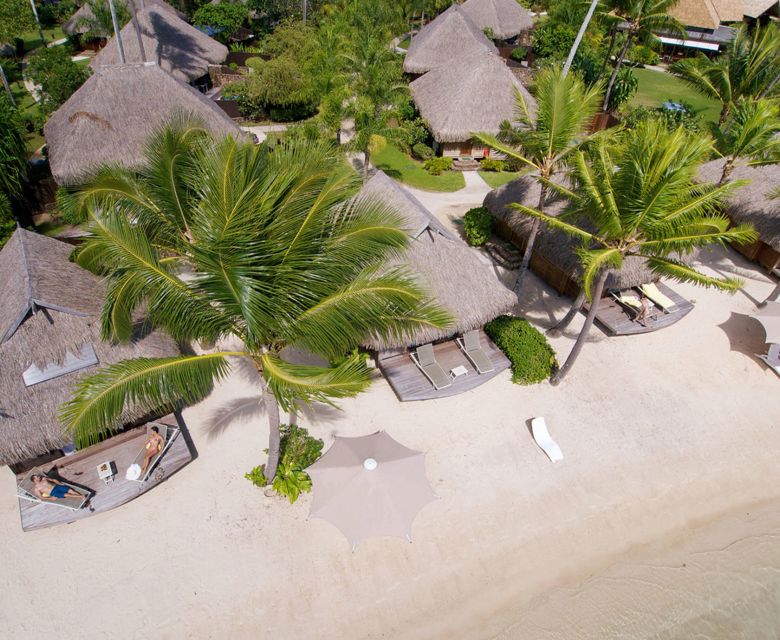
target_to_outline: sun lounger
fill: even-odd
[[[649,284],[644,284],[639,287],[643,294],[649,299],[665,313],[670,313],[676,309],[675,303],[667,296],[662,293],[654,283],[647,283]]]
[[[553,463],[563,459],[563,454],[558,444],[553,440],[548,431],[544,417],[536,417],[531,420],[532,434],[535,441],[546,454]]]
[[[769,347],[767,354],[755,354],[761,359],[780,376],[780,344],[776,344],[772,343]]]
[[[480,335],[478,330],[473,330],[464,334],[462,339],[458,337],[457,341],[458,345],[480,374],[483,374],[494,370],[494,366],[488,355],[485,353],[480,344]]]
[[[142,483],[147,481],[158,464],[168,450],[179,433],[179,428],[159,423],[148,423],[144,444],[131,465],[125,477],[128,480]],[[150,459],[148,466],[143,476],[140,476],[140,469],[142,468],[144,457],[146,450],[146,443],[151,435],[153,427],[157,427],[159,431],[159,435],[163,438],[164,444],[159,452]],[[135,477],[132,471],[137,464],[139,476]]]
[[[436,361],[432,344],[426,344],[417,348],[415,354],[410,355],[417,366],[437,390],[449,387],[452,383],[452,379]]]
[[[32,475],[40,475],[52,479],[49,475],[38,468],[33,468],[17,485],[17,495],[21,499],[76,511],[84,507],[90,498],[90,493],[84,489],[58,478],[55,480],[82,495],[81,499],[72,497],[44,499],[38,497],[34,491],[34,484],[32,480]]]

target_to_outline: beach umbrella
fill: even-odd
[[[769,302],[759,312],[750,316],[762,324],[765,330],[767,343],[780,343],[780,302]]]
[[[312,479],[314,495],[309,516],[325,519],[337,527],[351,543],[353,551],[361,540],[374,536],[390,536],[403,537],[411,541],[411,525],[420,509],[436,498],[425,474],[424,453],[403,446],[382,430],[371,435],[360,437],[337,437],[332,447],[316,462],[305,470]]]

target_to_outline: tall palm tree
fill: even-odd
[[[571,201],[571,209],[561,217],[555,218],[534,209],[517,204],[512,205],[517,211],[543,221],[583,242],[579,254],[583,269],[582,287],[591,304],[585,323],[565,363],[552,379],[552,384],[558,384],[570,370],[580,353],[597,313],[604,286],[610,269],[620,270],[626,257],[635,256],[643,257],[649,267],[656,275],[733,292],[742,285],[737,279],[720,279],[707,276],[685,263],[681,256],[693,250],[713,243],[750,242],[757,237],[751,226],[741,225],[729,229],[730,220],[718,212],[726,196],[742,183],[733,182],[721,185],[695,183],[697,169],[712,151],[712,142],[705,138],[688,134],[681,128],[670,133],[662,124],[652,121],[641,125],[630,133],[619,146],[611,145],[603,138],[596,141],[586,156],[582,151],[575,152],[572,174],[573,188],[567,189],[552,183],[548,185]]]
[[[601,111],[607,111],[610,105],[610,101],[613,88],[630,46],[635,41],[647,41],[655,38],[654,32],[661,30],[678,34],[685,33],[684,26],[676,19],[667,13],[679,0],[615,0],[615,14],[627,24],[625,41],[617,57],[615,66],[608,82]]]
[[[377,201],[351,199],[360,183],[355,173],[326,145],[300,141],[268,149],[228,139],[210,140],[200,127],[184,121],[156,134],[148,146],[146,167],[138,173],[104,166],[90,182],[69,195],[65,205],[87,211],[89,236],[76,255],[79,263],[108,277],[107,295],[101,318],[104,337],[127,341],[134,334],[134,320],[140,312],[179,341],[217,342],[226,337],[241,347],[167,358],[138,358],[107,366],[78,384],[61,417],[80,443],[88,443],[115,427],[128,407],[140,413],[200,401],[239,359],[256,369],[269,418],[270,437],[266,479],[272,482],[278,461],[280,410],[295,413],[301,404],[326,403],[357,394],[370,384],[370,372],[362,358],[352,351],[368,336],[403,336],[423,325],[445,327],[450,315],[429,301],[420,286],[402,269],[385,267],[386,260],[404,250],[408,241],[400,218]],[[286,348],[293,346],[324,357],[331,364],[320,366],[296,364],[285,359]]]
[[[602,85],[595,85],[589,88],[574,74],[565,74],[560,67],[551,67],[540,72],[536,80],[536,98],[537,102],[536,119],[532,118],[526,101],[520,92],[516,91],[516,104],[515,119],[520,125],[514,128],[508,122],[503,124],[499,137],[484,133],[474,133],[475,137],[495,150],[519,161],[535,173],[542,182],[538,210],[543,212],[548,194],[547,182],[566,167],[575,150],[588,138],[588,131],[597,110]],[[529,235],[515,288],[516,293],[520,291],[522,281],[530,263],[533,247],[541,222],[535,221]]]
[[[86,4],[88,5],[91,11],[91,15],[80,17],[75,26],[80,29],[86,29],[84,37],[88,39],[93,39],[110,37],[114,30],[111,9],[108,0],[87,0]],[[121,0],[114,1],[114,6],[117,17],[118,25],[120,29],[131,19],[131,14],[129,9],[127,3]]]
[[[724,123],[737,100],[741,97],[757,97],[771,94],[776,88],[775,80],[780,72],[780,29],[773,25],[763,27],[755,26],[751,32],[745,24],[739,28],[727,53],[715,59],[708,58],[702,54],[695,58],[683,59],[671,65],[670,72],[677,76],[701,94],[719,101],[721,105],[719,120],[720,126]]]

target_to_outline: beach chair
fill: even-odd
[[[780,376],[780,344],[771,343],[769,347],[767,354],[755,354]]]
[[[179,428],[165,424],[152,422],[147,424],[146,435],[143,445],[130,466],[125,476],[127,480],[141,483],[145,482],[150,478],[152,473],[166,453],[179,433]],[[151,435],[153,427],[158,427],[159,435],[164,439],[164,444],[158,453],[151,458],[148,466],[142,477],[140,474],[146,449],[146,443]]]
[[[662,293],[654,283],[648,283],[639,286],[639,288],[646,297],[650,300],[666,314],[670,313],[676,310],[676,305],[669,297]]]
[[[435,358],[433,346],[431,343],[417,347],[415,354],[411,354],[411,357],[417,366],[437,390],[449,387],[452,383],[452,379],[439,364]]]
[[[553,440],[548,431],[544,417],[537,417],[532,419],[531,424],[533,437],[537,444],[546,454],[553,463],[563,459],[563,454],[558,444]]]
[[[457,338],[457,343],[466,356],[480,374],[488,373],[494,370],[494,366],[488,355],[485,353],[480,344],[480,335],[478,330],[474,330],[464,333],[462,338]]]
[[[623,291],[615,290],[610,290],[609,294],[624,310],[628,315],[631,320],[635,319],[641,310],[641,302],[638,296]]]
[[[81,494],[82,498],[74,498],[68,497],[59,499],[55,498],[49,499],[42,499],[37,496],[34,491],[34,485],[32,479],[32,475],[40,475],[45,477],[55,479],[51,476],[38,468],[32,468],[22,480],[17,483],[17,496],[21,499],[76,511],[85,507],[90,498],[90,492],[56,477],[58,482]]]

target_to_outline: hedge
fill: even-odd
[[[484,327],[486,333],[503,352],[511,362],[512,376],[512,381],[517,384],[528,385],[538,383],[550,378],[553,373],[559,368],[554,351],[543,334],[533,327],[525,319],[504,315],[493,320]]]

